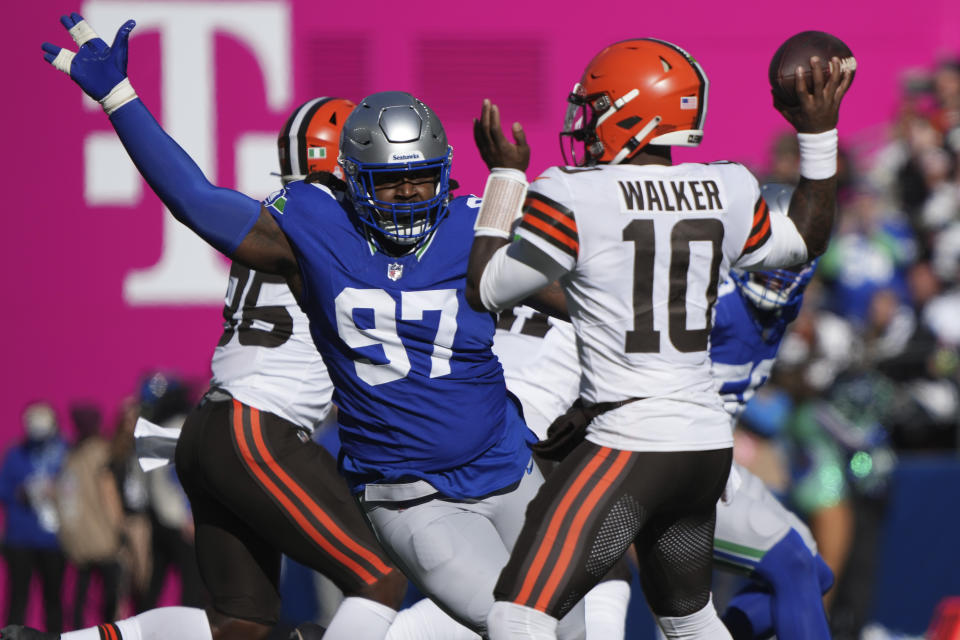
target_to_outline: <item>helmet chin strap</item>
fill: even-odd
[[[628,157],[630,153],[638,148],[640,143],[662,121],[661,116],[655,116],[636,134],[630,139],[637,144],[631,148],[629,143],[624,145],[621,149],[611,161],[610,164],[618,164]]]

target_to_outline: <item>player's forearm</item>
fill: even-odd
[[[788,214],[806,243],[808,259],[812,259],[823,254],[829,242],[835,216],[838,181],[837,177],[838,133],[836,127],[819,133],[798,133],[800,181],[792,197]]]
[[[495,166],[488,177],[481,206],[475,224],[475,234],[468,265],[466,297],[469,303],[476,310],[500,311],[485,304],[480,289],[481,279],[493,255],[502,247],[508,245],[514,234],[515,226],[521,216],[521,209],[527,190],[527,182],[523,170]],[[485,113],[490,104],[485,101]]]
[[[131,158],[152,189],[160,198],[176,218],[221,252],[231,256],[257,220],[260,212],[260,203],[239,192],[217,187],[208,181],[201,170],[183,149],[164,131],[139,99],[135,99],[110,114],[110,120]]]
[[[828,246],[835,218],[838,181],[836,175],[826,179],[815,180],[802,177],[791,199],[789,210],[789,216],[806,243],[808,259],[812,259],[823,254]]]
[[[499,248],[508,244],[509,240],[495,236],[476,236],[474,240],[469,258],[467,277],[466,298],[471,307],[479,311],[486,310],[480,295],[480,283],[485,270],[493,255]]]

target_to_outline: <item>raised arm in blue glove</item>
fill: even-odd
[[[45,60],[71,77],[87,95],[100,102],[129,154],[140,172],[175,217],[224,254],[252,268],[285,276],[295,290],[299,288],[299,278],[295,255],[285,236],[270,214],[256,201],[238,192],[213,186],[182,148],[166,134],[137,96],[127,77],[128,38],[136,23],[131,19],[119,28],[112,46],[108,46],[78,13],[61,17],[61,22],[80,48],[76,53],[49,43],[42,44]]]

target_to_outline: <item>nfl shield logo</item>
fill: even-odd
[[[388,265],[387,276],[393,281],[397,281],[402,275],[403,269],[403,265],[399,263],[392,263]]]

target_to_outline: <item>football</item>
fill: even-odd
[[[825,79],[830,79],[829,60],[833,57],[839,57],[843,69],[849,68],[855,72],[857,63],[850,49],[842,40],[831,34],[820,31],[804,31],[789,38],[777,49],[770,63],[769,70],[769,81],[775,97],[784,104],[791,106],[799,103],[795,88],[796,67],[801,66],[810,71],[810,57],[819,56]],[[807,85],[812,88],[812,76],[807,76]]]

